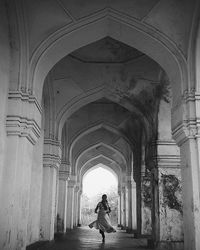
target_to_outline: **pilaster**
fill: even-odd
[[[58,200],[58,204],[57,223],[57,232],[62,232],[63,234],[66,230],[66,225],[67,207],[67,201],[68,183],[69,179],[70,171],[69,172],[70,167],[68,164],[64,166],[62,161],[61,166],[59,172],[59,187]],[[62,167],[62,171],[61,169]]]
[[[0,243],[0,249],[25,249],[27,241],[27,231],[29,216],[29,208],[32,168],[34,146],[40,136],[41,108],[35,97],[27,93],[17,92],[19,91],[13,92],[10,91],[8,97],[8,102],[6,122],[6,133],[7,131],[4,168],[2,172],[0,187],[1,192],[0,197],[1,201],[0,222],[1,226]]]
[[[122,187],[122,201],[121,205],[122,217],[122,229],[126,229],[127,224],[126,223],[126,212],[127,214],[126,207],[126,188],[124,184]]]
[[[74,195],[76,183],[76,177],[74,176],[70,176],[70,180],[68,182],[68,191],[67,195],[68,199],[67,206],[67,211],[66,224],[66,228],[69,229],[73,229],[74,223]]]
[[[7,114],[6,123],[7,135],[10,136],[14,135],[27,138],[33,145],[36,143],[40,135],[41,119],[42,109],[37,100],[34,96],[28,93],[25,93],[21,91],[10,91],[8,95],[8,110]]]
[[[196,110],[197,114],[197,119],[189,119],[173,129],[173,135],[176,141],[180,148],[181,160],[181,170],[183,185],[183,214],[184,226],[183,224],[184,232],[184,248],[185,250],[189,249],[194,250],[200,249],[200,212],[198,208],[200,207],[200,196],[199,189],[200,191],[199,168],[200,159],[199,140],[200,136],[199,129],[199,110]],[[199,107],[199,96],[188,96],[186,100],[188,102],[192,102],[198,99],[196,102],[196,107]]]
[[[118,227],[122,227],[122,209],[121,211],[122,205],[122,193],[120,189],[118,189],[118,210],[117,208],[118,214]]]
[[[81,220],[82,222],[81,217],[81,211],[82,197],[82,191],[80,188],[78,195],[78,220],[77,224],[79,228],[81,225]]]
[[[74,219],[73,226],[76,227],[78,226],[79,208],[79,204],[80,206],[79,201],[79,196],[80,188],[78,183],[77,183],[74,189]]]
[[[60,147],[60,141],[50,139],[45,137],[44,142],[43,167],[43,179],[42,196],[41,213],[40,230],[40,234],[41,240],[52,240],[54,236],[54,225],[58,223],[56,223],[57,213],[57,186],[58,188],[57,181],[58,171],[60,164],[61,160],[60,159],[61,154]]]
[[[155,216],[153,222],[153,228],[158,227],[154,233],[156,245],[156,249],[162,250],[163,249],[174,249],[181,250],[183,247],[183,220],[182,197],[182,184],[180,168],[180,152],[178,147],[173,140],[159,140],[156,142],[157,146],[157,155],[156,160],[157,164],[154,169],[152,169],[154,197],[154,208]]]
[[[136,232],[137,228],[137,206],[136,189],[136,185],[135,181],[134,181],[132,176],[127,176],[127,183],[128,201],[128,226],[127,230],[128,232],[132,232],[132,231]]]
[[[142,172],[141,175],[141,235],[147,236],[147,237],[151,236],[152,232],[152,203],[151,182],[151,178],[150,174]]]

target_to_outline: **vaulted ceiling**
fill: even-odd
[[[62,133],[63,157],[72,165],[72,174],[81,173],[81,168],[90,166],[94,159],[105,161],[105,159],[114,165],[118,166],[122,172],[129,173],[131,166],[132,153],[136,162],[140,160],[142,139],[149,141],[156,132],[157,116],[158,108],[160,100],[170,98],[169,93],[169,83],[163,83],[161,75],[164,73],[160,66],[146,55],[131,47],[109,37],[105,38],[77,50],[73,52],[58,62],[50,72],[48,78],[53,92],[55,108],[55,112],[57,119],[64,114],[66,114],[66,118]]]

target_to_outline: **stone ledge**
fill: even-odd
[[[25,137],[34,145],[36,144],[37,140],[40,136],[40,132],[41,132],[40,128],[35,120],[26,118],[27,117],[13,116],[7,116],[6,123],[7,135],[10,136],[16,136]]]
[[[34,103],[40,113],[42,113],[42,108],[38,101],[37,101],[36,97],[29,93],[24,92],[20,91],[9,91],[8,95],[8,99],[21,99],[19,100],[31,103]]]

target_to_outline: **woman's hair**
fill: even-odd
[[[107,203],[103,202],[102,203],[103,206],[105,211],[106,210],[108,209],[107,199],[107,196],[108,195],[104,194],[102,196],[102,201],[103,201],[104,196],[106,198],[106,202]]]
[[[102,196],[102,200],[104,196],[105,197],[106,197],[107,200],[107,196],[108,195],[104,194]]]

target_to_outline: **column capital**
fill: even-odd
[[[180,124],[174,128],[173,127],[172,134],[174,139],[179,146],[180,146],[184,143],[189,139],[195,139],[198,137],[200,137],[200,120],[197,122],[196,118],[195,120],[190,120],[184,121]]]
[[[70,179],[69,175],[71,174],[67,171],[63,171],[59,170],[59,180],[69,181]]]
[[[34,96],[28,93],[24,93],[21,91],[9,91],[8,96],[8,108],[6,121],[6,125],[7,135],[9,136],[13,136],[26,137],[34,146],[40,136],[41,128],[41,119],[42,109],[37,100]]]
[[[43,164],[46,165],[56,165],[58,167],[60,166],[61,160],[61,152],[60,141],[56,140],[57,139],[45,138],[44,141],[44,147],[43,160]]]
[[[64,160],[61,160],[60,170],[63,171],[68,171],[71,175],[71,165],[68,161]]]

